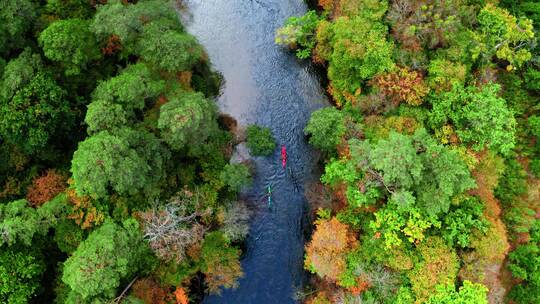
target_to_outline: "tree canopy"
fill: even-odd
[[[77,192],[82,195],[86,194],[98,198],[111,194],[111,190],[121,194],[133,195],[143,190],[152,189],[162,177],[161,169],[164,167],[169,155],[167,151],[163,149],[158,139],[149,133],[124,128],[113,134],[105,131],[95,134],[79,144],[78,150],[74,152],[71,169]]]
[[[215,104],[211,101],[205,98],[203,94],[199,93],[185,92],[175,92],[167,98],[170,100],[160,108],[160,113],[158,121],[158,126],[164,139],[172,149],[181,149],[187,146],[198,146],[205,142],[212,132],[216,128],[215,117]]]
[[[67,19],[57,21],[48,26],[40,35],[38,41],[42,45],[45,56],[50,59],[58,62],[64,65],[66,75],[77,75],[92,61],[100,58],[101,54],[93,34],[89,29],[89,21],[78,19]]]
[[[149,252],[149,248],[143,242],[138,223],[133,219],[127,219],[120,225],[108,220],[101,226],[90,234],[87,239],[82,242],[74,253],[65,261],[62,279],[71,289],[71,298],[81,297],[84,302],[88,302],[93,298],[108,300],[114,298],[116,290],[120,285],[121,281],[132,276],[144,267],[144,261]]]

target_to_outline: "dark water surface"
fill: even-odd
[[[185,0],[187,11],[184,22],[189,32],[196,36],[206,49],[214,68],[223,74],[225,81],[218,103],[222,112],[232,115],[242,125],[256,123],[271,128],[279,145],[286,145],[289,156],[288,164],[297,178],[300,189],[296,190],[290,177],[281,166],[279,147],[271,157],[254,159],[256,175],[253,187],[248,194],[250,204],[254,204],[257,210],[253,218],[247,243],[247,250],[241,264],[245,273],[237,289],[224,290],[221,296],[207,296],[203,302],[233,304],[254,303],[258,304],[275,303],[295,303],[294,293],[304,282],[303,262],[304,227],[306,204],[302,187],[303,182],[314,177],[316,155],[304,139],[303,129],[312,111],[328,104],[316,75],[309,64],[300,62],[290,53],[274,44],[274,32],[288,16],[304,14],[306,6],[302,0]],[[266,186],[273,185],[273,207],[270,211],[266,206]]]

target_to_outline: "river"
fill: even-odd
[[[281,165],[279,147],[271,157],[254,157],[256,172],[253,186],[246,195],[256,211],[252,219],[245,254],[241,261],[245,276],[240,280],[238,289],[223,290],[222,295],[205,296],[204,303],[250,304],[296,303],[294,293],[300,290],[305,279],[303,264],[304,229],[306,225],[306,202],[302,188],[303,182],[315,177],[316,153],[309,147],[302,132],[311,112],[328,104],[318,78],[309,63],[297,60],[294,55],[274,44],[274,34],[288,16],[304,14],[307,8],[303,0],[184,0],[188,14],[184,19],[188,32],[196,36],[205,48],[215,69],[222,73],[225,81],[218,103],[221,111],[234,117],[240,125],[257,124],[270,127],[279,145],[286,145],[289,157],[288,163],[299,182],[299,189],[295,189],[293,182]],[[273,185],[273,207],[270,211],[266,206],[265,194],[267,185]]]

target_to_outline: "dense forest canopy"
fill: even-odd
[[[219,293],[222,287],[234,287],[241,274],[239,245],[247,234],[249,213],[244,204],[238,201],[237,192],[250,183],[251,169],[245,164],[229,164],[232,135],[220,126],[213,98],[219,93],[220,76],[211,69],[206,55],[196,38],[185,31],[173,3],[166,0],[123,1],[57,0],[5,0],[0,7],[0,261],[0,302],[12,304],[27,303],[128,303],[179,303],[198,302],[204,292]],[[203,280],[204,284],[191,284]]]
[[[310,60],[324,70],[333,106],[314,111],[304,130],[308,142],[322,154],[320,180],[305,187],[313,215],[313,232],[305,247],[304,269],[311,274],[309,285],[297,294],[308,304],[347,303],[469,303],[540,303],[540,33],[540,3],[530,0],[317,0],[305,15],[290,17],[276,33],[275,42],[291,49],[299,59]],[[205,51],[196,38],[187,32],[178,15],[179,3],[166,0],[3,0],[0,9],[0,303],[33,303],[200,303],[205,292],[219,294],[223,288],[235,288],[243,274],[240,259],[251,213],[238,194],[252,183],[253,168],[249,163],[230,161],[237,138],[227,129],[215,103],[223,79],[213,69]],[[252,156],[273,156],[277,144],[270,129],[251,124],[244,134]]]
[[[537,40],[540,23],[540,5],[534,1],[460,0],[441,1],[437,0],[312,0],[313,9],[303,16],[290,17],[276,33],[276,43],[292,48],[299,59],[309,59],[327,69],[328,92],[335,106],[314,112],[305,130],[311,144],[325,154],[324,171],[319,184],[312,185],[307,193],[316,214],[312,238],[306,246],[305,269],[314,274],[310,291],[306,292],[305,303],[540,303],[540,255],[538,235],[540,204],[540,150],[538,129],[540,113],[540,51]]]

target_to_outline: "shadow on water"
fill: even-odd
[[[249,201],[258,210],[253,217],[242,264],[245,275],[240,281],[238,289],[224,290],[221,296],[207,296],[203,303],[295,303],[294,294],[302,285],[305,278],[303,268],[304,223],[306,203],[302,187],[303,183],[314,177],[317,155],[308,145],[303,135],[303,129],[312,111],[327,105],[327,100],[311,65],[299,62],[293,55],[274,44],[274,32],[288,16],[304,14],[306,6],[302,0],[184,0],[188,13],[183,18],[189,32],[196,36],[206,49],[214,68],[223,74],[225,82],[218,103],[221,111],[236,118],[241,126],[253,123],[270,127],[279,145],[286,144],[289,157],[288,163],[298,181],[297,190],[287,171],[282,168],[278,148],[271,157],[254,159],[256,174],[253,188],[247,194]],[[273,185],[273,209],[268,210],[264,196],[268,185]]]

